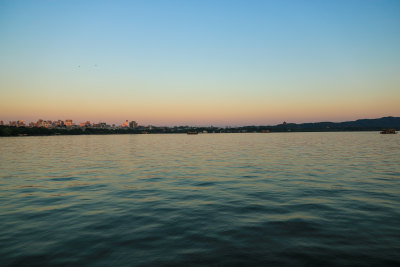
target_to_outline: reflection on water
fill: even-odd
[[[0,138],[0,262],[5,266],[38,265],[171,265],[294,265],[398,265],[400,260],[400,139],[397,135],[385,136],[370,132],[366,133],[301,133],[253,134],[153,135],[67,136],[8,138]]]

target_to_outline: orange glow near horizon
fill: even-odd
[[[31,101],[24,103],[20,101],[16,104],[10,101],[3,104],[0,109],[1,120],[20,120],[35,121],[40,118],[53,120],[60,119],[64,120],[70,118],[77,122],[81,122],[89,120],[93,122],[103,121],[109,123],[121,124],[126,120],[134,120],[143,125],[161,125],[169,126],[176,125],[214,125],[218,126],[237,125],[273,125],[283,121],[299,123],[304,122],[333,121],[342,121],[366,118],[376,118],[386,116],[400,116],[396,103],[396,99],[386,99],[378,101],[361,101],[357,102],[353,100],[325,102],[319,101],[309,102],[293,99],[282,101],[262,100],[254,101],[234,99],[230,101],[215,99],[208,101],[184,101],[178,99],[174,101],[156,101],[131,104],[125,102],[101,101],[90,102],[82,101],[65,102]]]

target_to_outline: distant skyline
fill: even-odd
[[[185,126],[202,127],[231,127],[254,126],[274,126],[282,124],[289,124],[294,122],[281,121],[274,124],[247,124],[240,125],[228,124],[224,125],[210,124],[209,125],[205,124],[177,124],[173,125],[159,124],[141,124],[135,121],[130,120],[126,120],[114,123],[104,120],[92,121],[88,120],[84,120],[78,121],[70,118],[68,119],[64,119],[50,120],[41,118],[36,120],[31,120],[31,121],[22,119],[18,120],[13,120],[7,121],[0,119],[0,125],[8,126],[27,127],[45,127],[50,126],[55,127],[68,125],[69,126],[90,126],[103,124],[109,126],[119,126],[128,127],[132,122],[132,125],[163,127]],[[391,118],[398,118],[400,117],[389,116],[378,118],[360,118],[352,120],[338,121],[317,121],[301,122],[297,122],[294,124],[321,123],[329,122],[331,123],[335,123],[352,122],[362,120],[375,120]]]
[[[0,121],[20,120],[35,121],[40,118],[48,120],[69,119],[79,122],[89,120],[93,122],[104,121],[117,124],[133,119],[142,125],[213,125],[217,126],[272,125],[285,121],[290,122],[346,121],[357,119],[400,115],[400,1],[216,1],[207,0],[189,1],[104,1],[62,0],[14,1],[0,0]]]

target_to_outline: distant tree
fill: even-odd
[[[1,126],[0,131],[0,136],[11,136],[12,134],[12,132],[10,128],[9,127]]]

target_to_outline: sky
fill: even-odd
[[[273,125],[284,121],[291,122],[344,121],[362,118],[376,118],[386,116],[400,116],[400,1],[378,0],[293,1],[243,0],[192,0],[188,1],[158,0],[126,1],[78,0],[0,0],[0,121],[19,120],[35,121],[40,118],[48,120],[71,119],[78,123],[87,120],[121,124],[126,120],[134,120],[143,125],[171,126],[176,125],[220,126]]]

